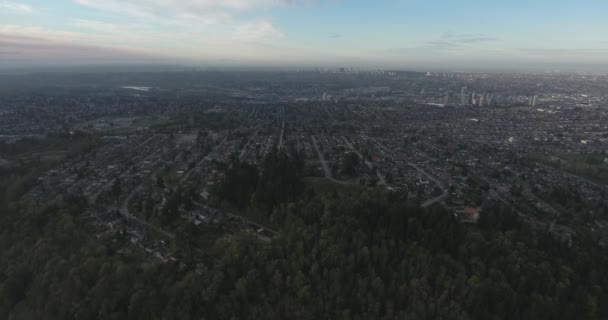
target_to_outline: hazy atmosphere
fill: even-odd
[[[278,66],[343,66],[361,68],[407,68],[419,70],[427,68],[447,68],[455,70],[491,69],[557,69],[587,71],[608,71],[608,21],[606,17],[608,2],[599,0],[577,1],[556,0],[512,1],[384,0],[379,1],[345,0],[249,0],[202,1],[182,0],[55,0],[0,0],[0,67],[105,64],[255,65]]]
[[[608,18],[608,0],[377,0],[0,0],[0,320],[123,320],[608,320]]]

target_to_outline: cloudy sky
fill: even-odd
[[[42,64],[167,63],[194,64],[234,64],[381,67],[425,68],[430,67],[469,68],[477,67],[526,68],[533,66],[582,66],[591,68],[608,66],[608,1],[603,0],[269,0],[0,0],[0,65]]]

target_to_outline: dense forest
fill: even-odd
[[[144,264],[137,256],[120,252],[114,243],[100,241],[91,237],[80,215],[87,203],[72,200],[60,202],[40,208],[20,209],[19,215],[3,216],[0,240],[0,319],[365,319],[603,319],[608,317],[608,278],[604,272],[608,267],[608,255],[581,234],[571,248],[557,242],[543,230],[534,229],[523,223],[507,209],[496,205],[485,213],[479,225],[462,225],[442,208],[422,209],[410,204],[398,194],[372,190],[354,190],[350,192],[317,192],[309,190],[276,202],[271,219],[282,223],[279,235],[269,244],[240,240],[218,240],[213,251],[222,253],[201,273],[182,263]],[[267,190],[260,177],[245,193]]]
[[[242,162],[237,159],[227,168],[225,178],[218,191],[218,200],[226,202],[239,208],[251,208],[271,213],[277,205],[295,200],[304,190],[302,179],[304,172],[304,163],[302,155],[294,151],[289,154],[274,148],[263,160],[260,170],[255,166]]]

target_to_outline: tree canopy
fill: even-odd
[[[606,253],[581,239],[570,249],[545,234],[506,217],[513,214],[506,209],[488,219],[480,226],[459,225],[444,209],[423,209],[412,206],[398,194],[370,191],[349,193],[321,193],[307,196],[277,206],[273,214],[282,216],[284,223],[278,236],[268,245],[242,240],[220,240],[215,245],[221,254],[200,275],[187,263],[145,264],[136,256],[118,252],[113,242],[104,242],[91,238],[78,214],[82,208],[63,203],[37,211],[24,212],[16,222],[2,226],[0,236],[0,318],[8,319],[410,319],[602,319],[608,315],[607,295],[608,281],[603,271],[608,267]],[[498,228],[491,221],[503,221]]]

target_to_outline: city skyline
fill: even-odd
[[[197,1],[177,0],[131,0],[123,1],[63,0],[50,3],[40,0],[0,0],[0,67],[62,65],[118,64],[128,63],[202,65],[328,66],[343,65],[361,68],[386,68],[476,70],[490,69],[501,70],[557,69],[589,71],[608,71],[608,24],[602,16],[608,9],[608,3],[593,0],[576,3],[572,1],[511,1],[507,3],[468,1],[380,1],[262,0]]]

